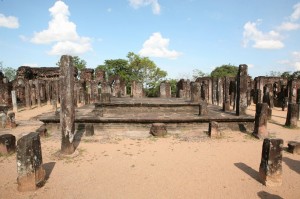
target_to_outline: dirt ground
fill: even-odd
[[[300,198],[300,155],[296,155],[283,151],[283,182],[281,187],[266,187],[260,182],[258,171],[261,158],[262,140],[253,139],[249,134],[227,130],[222,132],[222,138],[218,139],[183,140],[175,136],[168,136],[164,138],[155,138],[151,137],[140,139],[132,139],[121,137],[102,137],[98,135],[91,137],[82,137],[74,156],[65,158],[59,158],[55,155],[60,149],[59,132],[52,132],[48,138],[41,138],[44,167],[47,174],[47,180],[44,186],[33,192],[17,192],[17,181],[16,154],[0,157],[0,198],[121,198],[263,198],[284,198],[293,199]],[[45,106],[28,110],[22,110],[16,113],[17,128],[10,130],[0,130],[0,134],[13,133],[18,139],[23,135],[36,130],[42,123],[31,118],[42,113],[52,111],[50,106]],[[274,108],[272,119],[267,125],[271,138],[283,138],[285,148],[288,141],[300,141],[300,129],[291,129],[283,127],[287,111],[282,111],[278,108]],[[255,105],[248,108],[248,114],[255,115]]]

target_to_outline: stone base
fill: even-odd
[[[259,170],[260,176],[260,177],[262,181],[263,184],[268,187],[272,187],[281,186],[282,184],[282,174],[274,175],[274,174],[271,176],[266,176],[264,170],[262,169]]]
[[[40,167],[35,172],[35,173],[28,174],[24,176],[19,176],[17,179],[18,187],[18,191],[22,191],[20,192],[27,191],[34,191],[39,187],[43,186],[43,185],[45,181],[46,172],[45,172],[44,168]]]
[[[150,134],[152,134],[154,136],[162,137],[166,135],[167,135],[167,129],[165,124],[163,123],[153,123],[150,130]]]
[[[293,154],[297,154],[300,155],[300,142],[291,141],[289,142],[288,143],[288,151]]]
[[[93,124],[86,124],[85,127],[85,136],[93,136],[94,134],[94,128]]]

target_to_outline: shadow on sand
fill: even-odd
[[[283,157],[283,162],[285,162],[288,167],[292,170],[298,173],[299,175],[300,173],[300,161],[298,160],[294,160],[287,157]]]
[[[57,162],[50,162],[43,164],[42,168],[43,167],[45,170],[46,173],[45,180],[46,181],[49,179],[52,172],[56,163]]]
[[[271,194],[267,192],[263,191],[261,191],[256,194],[262,199],[283,199],[283,198],[277,195]]]
[[[259,177],[259,173],[255,170],[247,165],[243,163],[239,162],[240,163],[234,163],[235,166],[246,173],[247,174],[258,182],[261,183]]]

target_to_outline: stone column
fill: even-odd
[[[223,91],[224,95],[223,102],[223,111],[230,111],[230,106],[229,91],[230,81],[228,77],[226,77],[224,78],[223,87]]]
[[[254,131],[252,135],[257,138],[264,138],[268,137],[267,125],[268,117],[268,104],[266,103],[257,103],[256,106],[255,122],[254,127]]]
[[[42,155],[40,138],[38,133],[32,132],[29,134],[24,136],[18,140],[17,145],[17,167],[18,179],[17,177],[18,189],[20,191],[32,191],[37,189],[37,187],[43,185],[45,178],[46,173],[42,166],[43,161],[42,160]]]
[[[270,139],[266,138],[263,143],[262,150],[261,162],[260,164],[259,173],[263,184],[267,186],[280,186],[282,183],[282,156],[283,140],[281,139]]]
[[[289,103],[296,103],[297,93],[297,79],[293,79],[289,80],[288,84],[289,94],[288,93],[289,99]]]
[[[16,146],[16,137],[14,135],[10,134],[2,134],[4,135],[0,135],[0,155],[5,155],[10,154],[15,152]]]
[[[199,82],[191,82],[191,102],[200,102],[201,100],[200,91],[201,93],[201,86]]]
[[[13,91],[11,91],[12,100],[13,108],[13,112],[18,112],[18,108],[17,103],[16,93],[14,89]]]
[[[217,87],[218,87],[217,90],[217,105],[220,106],[220,104],[223,105],[223,83],[222,78],[218,78]]]
[[[221,135],[219,130],[219,126],[218,122],[212,121],[209,123],[209,129],[208,131],[209,137],[214,138],[219,138]]]
[[[74,96],[74,70],[73,59],[71,56],[63,55],[60,60],[60,97],[60,106],[61,104],[60,113],[60,127],[62,135],[61,150],[62,154],[71,154],[76,150],[73,143],[75,131],[75,122],[74,124],[75,117]]]
[[[50,82],[48,81],[46,81],[46,91],[47,105],[50,105],[51,104],[50,89]]]
[[[287,114],[285,126],[287,126],[291,128],[297,128],[298,112],[298,104],[293,103],[289,103],[288,105],[288,109]]]
[[[165,82],[162,82],[160,85],[160,90],[159,88],[160,94],[159,92],[160,96],[159,94],[160,98],[166,98],[166,86]]]
[[[25,95],[26,107],[30,109],[31,109],[31,103],[30,90],[31,90],[29,82],[25,82]]]
[[[248,66],[244,64],[243,65],[239,65],[239,69],[237,77],[237,90],[236,109],[236,114],[237,116],[246,114],[247,104],[247,90],[248,86],[247,81],[248,75],[247,70]]]
[[[32,105],[35,106],[36,104],[36,89],[33,83],[33,80],[29,80],[30,90],[30,96]]]
[[[40,86],[38,78],[37,80],[35,80],[36,91],[36,95],[38,107],[41,107],[41,101],[40,90]]]

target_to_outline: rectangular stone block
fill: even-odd
[[[300,142],[293,141],[289,141],[291,142],[288,142],[288,151],[291,153],[300,155]]]
[[[282,182],[282,156],[283,140],[281,139],[272,139],[266,138],[263,143],[261,161],[259,171],[260,177],[262,181],[263,184],[267,186],[281,186]]]
[[[205,102],[203,102],[199,104],[199,116],[203,115],[207,115],[208,113],[207,103]]]
[[[167,128],[165,124],[163,123],[153,123],[150,130],[150,134],[154,135],[152,136],[162,137],[166,135],[167,135]]]
[[[94,134],[94,128],[93,124],[85,124],[85,136],[93,136]]]
[[[0,154],[4,155],[9,154],[15,152],[16,146],[16,137],[14,135],[8,134],[3,134],[5,135],[0,135]]]
[[[213,121],[209,123],[209,129],[208,131],[209,137],[213,138],[217,138],[221,137],[221,135],[219,129],[219,124],[217,122]]]
[[[17,167],[18,179],[17,177],[18,189],[20,191],[32,191],[43,185],[44,183],[46,173],[42,166],[43,161],[42,160],[42,154],[40,138],[39,134],[35,132],[32,132],[24,136],[18,140],[17,145]]]

